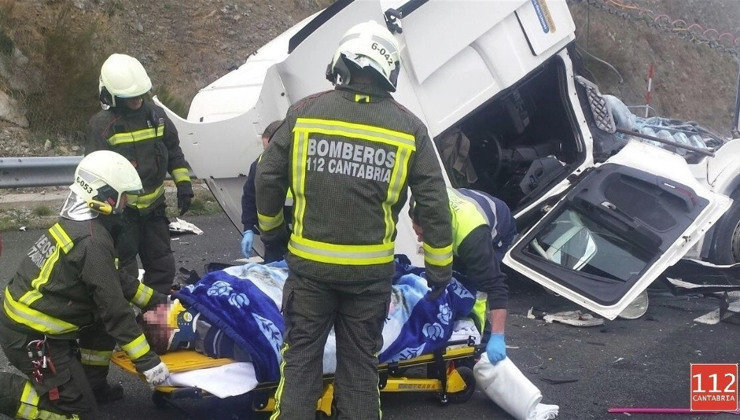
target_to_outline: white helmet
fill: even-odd
[[[116,107],[116,98],[132,98],[140,96],[148,92],[152,89],[152,83],[143,66],[136,58],[123,54],[113,54],[102,64],[99,82],[100,101],[104,104],[112,107]]]
[[[103,214],[120,213],[124,208],[127,201],[135,198],[127,196],[127,193],[140,194],[143,188],[140,178],[135,168],[124,156],[111,151],[101,150],[90,153],[82,159],[75,170],[74,181],[70,188],[75,194],[86,202],[90,208]]]
[[[370,67],[378,73],[386,83],[385,89],[392,92],[396,89],[397,79],[400,68],[400,58],[398,42],[387,28],[374,21],[368,21],[354,26],[345,33],[327,69],[327,78],[335,84],[346,84],[350,82],[349,66],[360,68]]]

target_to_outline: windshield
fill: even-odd
[[[529,251],[565,268],[625,282],[639,275],[646,267],[650,258],[630,243],[601,226],[585,215],[573,209],[567,209],[551,223],[545,227],[541,231],[526,247]]]

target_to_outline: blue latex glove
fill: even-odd
[[[486,352],[490,362],[495,365],[498,362],[506,358],[506,347],[503,333],[492,333],[486,346]]]
[[[254,239],[254,234],[252,230],[246,230],[243,235],[241,242],[241,247],[242,253],[245,258],[249,258],[251,254],[252,247]]]

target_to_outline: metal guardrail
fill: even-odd
[[[83,156],[63,156],[61,157],[4,157],[0,158],[0,188],[36,187],[45,186],[58,186],[69,185],[73,182],[74,172],[76,167],[81,160]]]
[[[0,188],[40,187],[47,186],[69,186],[73,181],[75,168],[84,156],[62,156],[60,157],[0,157]],[[191,180],[196,178],[191,170]],[[171,179],[169,173],[166,178]]]

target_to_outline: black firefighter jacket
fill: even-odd
[[[40,334],[59,339],[75,339],[84,333],[84,328],[96,322],[102,322],[106,330],[132,359],[140,372],[156,366],[160,360],[150,347],[136,322],[130,302],[144,310],[167,299],[132,277],[122,274],[116,269],[114,241],[99,217],[88,221],[74,221],[63,218],[42,234],[26,254],[17,272],[4,290],[3,307],[0,319],[13,329]]]
[[[86,137],[85,155],[97,150],[109,150],[119,153],[128,159],[138,171],[145,192],[135,201],[135,205],[143,214],[164,202],[164,190],[163,183],[168,171],[178,186],[178,191],[184,187],[192,195],[192,189],[188,166],[180,146],[177,130],[162,108],[149,102],[145,102],[140,109],[134,111],[124,107],[115,107],[108,110],[101,110],[92,117],[88,123]]]
[[[284,123],[276,132],[257,166],[256,184],[258,220],[264,242],[274,241],[287,234],[282,213],[286,191],[289,187],[294,197],[293,229],[289,242],[288,264],[297,274],[320,281],[345,282],[388,280],[392,277],[394,245],[399,212],[407,200],[407,185],[416,200],[424,233],[424,247],[427,278],[431,285],[445,284],[451,277],[452,249],[451,220],[445,187],[439,164],[425,126],[416,116],[392,99],[389,93],[369,85],[351,85],[304,98],[289,109]]]

